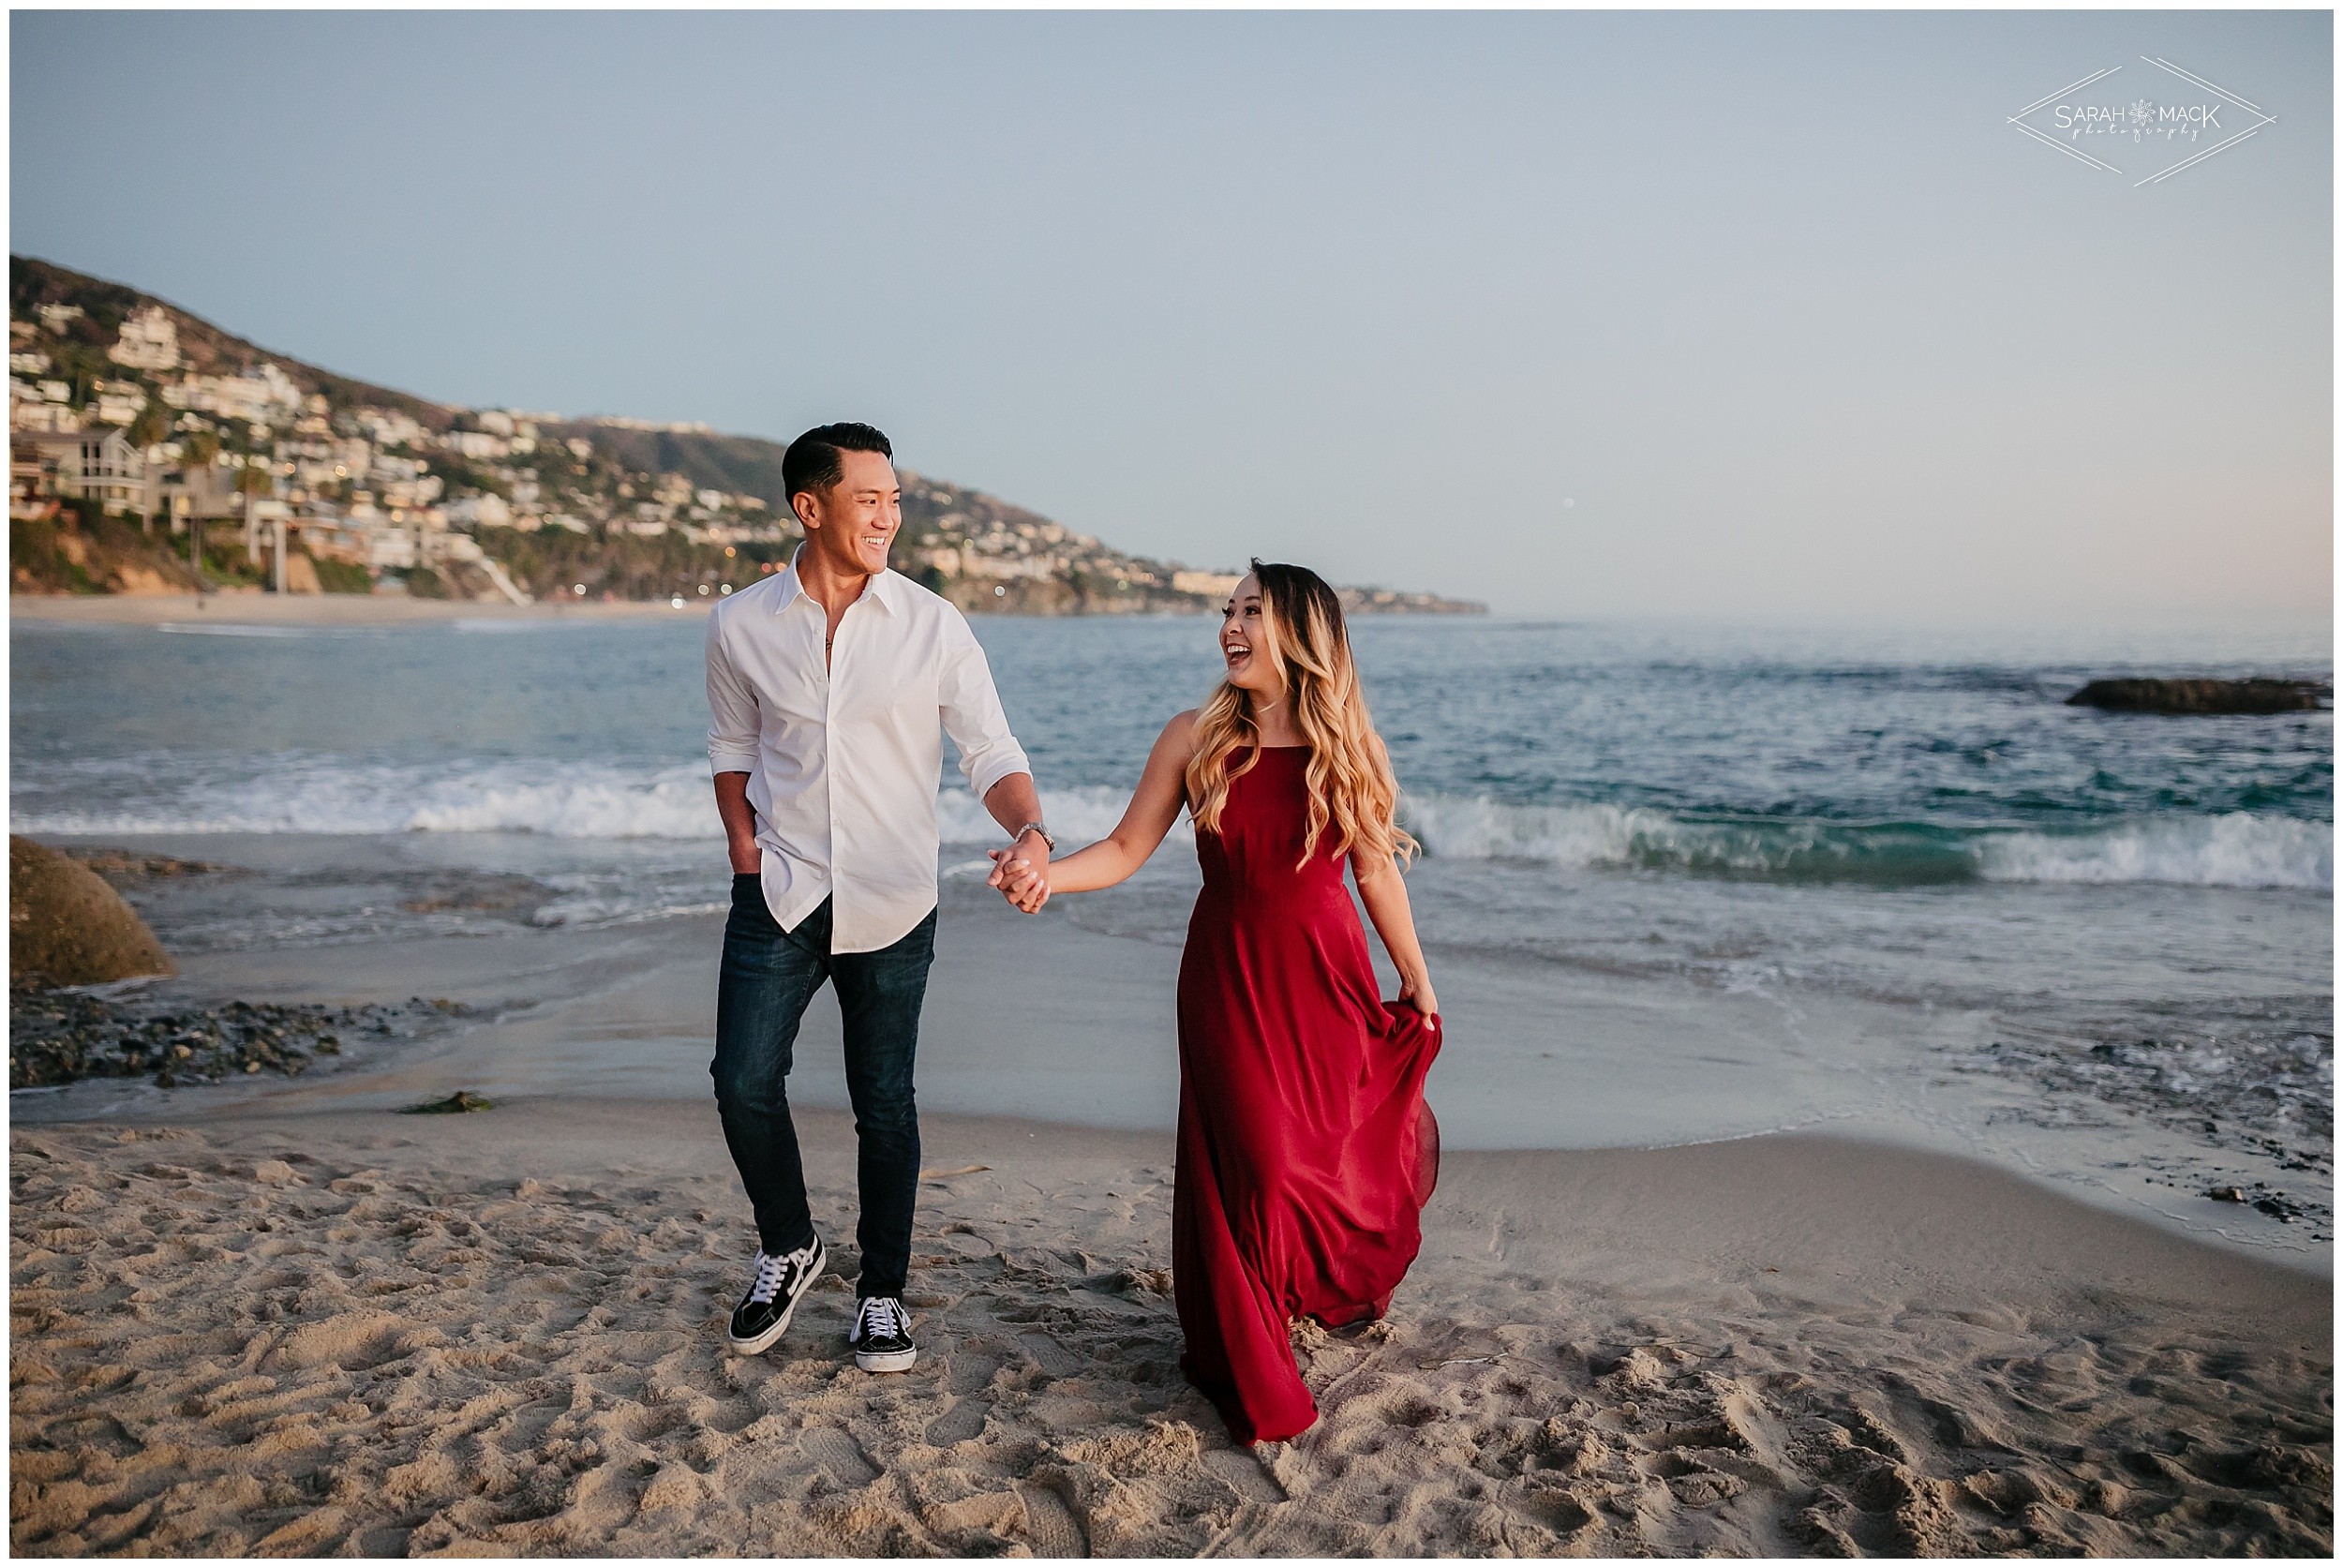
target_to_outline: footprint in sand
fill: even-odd
[[[1046,1486],[1027,1483],[1018,1488],[1025,1505],[1027,1531],[1036,1557],[1073,1558],[1088,1556],[1088,1548],[1077,1520],[1058,1493]]]
[[[1000,1363],[988,1357],[955,1354],[949,1357],[947,1382],[948,1391],[956,1396],[968,1395],[990,1386]]]
[[[1038,1332],[1027,1332],[1017,1335],[1017,1343],[1030,1354],[1045,1375],[1052,1379],[1071,1378],[1085,1370],[1084,1361],[1049,1336]]]
[[[800,1439],[800,1448],[840,1484],[849,1488],[859,1488],[877,1479],[880,1471],[870,1460],[860,1445],[845,1431],[834,1427],[817,1427],[805,1430]]]
[[[991,1410],[990,1403],[981,1400],[966,1399],[957,1403],[943,1415],[928,1424],[923,1434],[925,1441],[934,1447],[948,1447],[976,1438],[983,1431]]]
[[[1246,1502],[1273,1505],[1288,1501],[1288,1495],[1259,1459],[1249,1454],[1230,1450],[1209,1450],[1201,1456],[1204,1465],[1219,1479],[1225,1482]]]

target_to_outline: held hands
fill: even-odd
[[[987,878],[987,885],[1001,890],[1007,902],[1022,912],[1034,915],[1047,903],[1051,891],[1048,881],[1049,854],[1046,843],[1036,833],[1028,832],[1008,849],[988,852],[995,866]]]

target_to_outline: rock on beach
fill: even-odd
[[[17,981],[36,979],[56,986],[93,984],[142,976],[176,974],[176,967],[146,924],[99,875],[71,859],[25,837],[10,835],[10,971]]]

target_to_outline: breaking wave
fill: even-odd
[[[2216,887],[2331,889],[2332,825],[2247,813],[2153,818],[2064,833],[1939,828],[1911,824],[1858,826],[1815,821],[1698,821],[1648,809],[1605,805],[1521,806],[1477,799],[1410,797],[1402,816],[1431,856],[1443,859],[1536,861],[1572,869],[1620,868],[1782,880],[1846,880],[1895,884],[1971,881],[2056,883],[2160,883]]]
[[[2150,882],[2250,888],[2332,889],[2332,825],[2240,812],[2215,816],[2156,818],[2067,837],[2021,831],[1991,837],[1978,845],[1979,874],[1990,881],[2105,883]]]
[[[702,840],[721,837],[706,766],[645,767],[519,761],[425,768],[281,758],[258,777],[193,778],[168,759],[148,758],[97,768],[81,768],[39,792],[32,809],[11,814],[14,831],[54,834],[528,832],[558,838]],[[1128,796],[1112,788],[1044,790],[1044,814],[1062,842],[1076,845],[1105,836],[1118,821]],[[938,793],[939,829],[946,844],[998,843],[1003,829],[964,787]],[[71,805],[93,795],[127,793],[124,785],[177,777],[167,796],[148,789],[107,805]],[[1187,838],[1185,822],[1172,836]]]
[[[720,836],[705,768],[631,769],[607,765],[518,761],[435,768],[282,760],[257,778],[186,779],[168,796],[90,808],[52,805],[15,817],[16,830],[62,833],[392,833],[410,831],[525,831],[567,838],[705,838]]]
[[[1621,869],[1783,881],[1852,881],[1896,885],[1956,882],[2176,884],[2211,887],[2325,889],[2333,887],[2332,825],[2257,813],[2136,818],[2067,832],[1962,829],[1915,824],[1855,825],[1813,819],[1701,819],[1609,804],[1525,805],[1432,794],[1406,799],[1402,817],[1433,859],[1534,862],[1570,870]],[[719,835],[705,766],[589,764],[515,760],[428,768],[283,756],[256,775],[198,777],[158,757],[73,769],[19,795],[15,831],[58,834],[525,832],[569,839],[709,840]],[[1044,814],[1064,844],[1077,846],[1111,832],[1129,799],[1121,788],[1095,786],[1044,791]],[[997,843],[1001,829],[963,786],[938,792],[939,835],[947,844]],[[1193,843],[1184,818],[1172,831],[1175,843]]]
[[[1042,791],[1043,809],[1052,833],[1058,839],[1061,854],[1105,837],[1118,823],[1130,799],[1128,792],[1106,785]],[[1003,831],[974,796],[964,789],[945,789],[938,798],[940,837],[947,844],[992,844],[1000,841]],[[1184,815],[1174,826],[1167,842],[1186,844],[1193,842],[1192,832]]]

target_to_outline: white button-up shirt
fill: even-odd
[[[826,665],[824,605],[803,591],[794,567],[721,601],[709,614],[706,686],[713,719],[708,742],[713,772],[746,771],[757,829],[763,894],[778,924],[789,931],[831,897],[833,952],[863,952],[885,948],[907,934],[936,905],[941,729],[949,729],[970,785],[980,800],[1000,780],[1031,768],[1007,725],[982,649],[958,608],[893,571],[879,574],[843,616]]]

